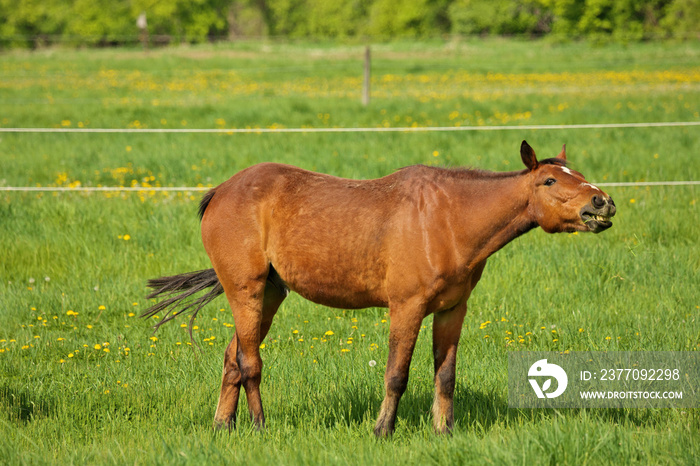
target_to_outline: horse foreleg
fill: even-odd
[[[401,310],[392,308],[390,312],[390,323],[389,352],[385,377],[385,395],[375,427],[374,432],[376,436],[381,437],[391,435],[394,430],[399,401],[407,386],[411,359],[422,321],[423,313],[416,308],[412,314],[410,310]]]
[[[434,418],[434,428],[437,433],[450,433],[454,424],[453,397],[455,385],[456,365],[456,354],[466,309],[466,301],[451,309],[434,314],[433,331],[433,347],[435,378],[435,396],[432,409]]]

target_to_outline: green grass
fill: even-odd
[[[152,334],[152,324],[137,317],[150,303],[145,300],[145,279],[211,266],[201,244],[196,211],[200,193],[165,194],[148,192],[148,186],[216,185],[244,167],[263,161],[279,161],[346,177],[371,178],[413,163],[474,166],[494,170],[520,169],[519,144],[525,138],[542,157],[555,155],[565,142],[571,163],[593,182],[698,180],[700,133],[692,128],[669,128],[441,133],[333,134],[0,134],[1,186],[145,186],[139,194],[0,192],[0,422],[0,458],[6,463],[277,463],[424,464],[494,463],[543,464],[655,463],[694,464],[700,454],[698,409],[511,410],[507,406],[507,352],[527,350],[658,350],[697,351],[700,347],[698,272],[700,263],[697,187],[608,187],[619,209],[612,229],[599,235],[528,233],[494,255],[470,300],[458,357],[454,436],[437,438],[432,431],[431,318],[426,319],[413,360],[409,385],[400,407],[396,433],[391,440],[376,441],[371,433],[383,394],[383,372],[387,356],[388,320],[386,309],[347,311],[323,308],[292,294],[279,312],[263,349],[264,369],[262,391],[268,426],[264,433],[253,432],[242,396],[238,430],[230,434],[210,431],[218,391],[223,351],[231,336],[233,320],[223,297],[200,312],[194,336],[202,351],[192,351],[183,318]],[[397,43],[373,47],[374,99],[367,109],[359,104],[362,47],[325,45],[249,43],[156,50],[148,54],[127,50],[13,52],[0,57],[0,124],[5,127],[158,127],[375,126],[586,123],[638,121],[697,121],[700,106],[699,47],[694,43],[593,47],[586,45],[493,40],[461,43]]]

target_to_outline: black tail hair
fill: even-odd
[[[201,199],[198,211],[200,221],[202,220],[205,212],[214,195],[216,191],[216,187],[207,192],[203,198]]]
[[[189,336],[193,340],[192,333],[193,324],[199,310],[224,292],[223,288],[213,268],[204,270],[148,280],[147,285],[155,290],[145,298],[149,299],[159,297],[168,297],[163,301],[159,302],[142,313],[141,317],[151,317],[164,310],[166,315],[154,326],[156,330],[162,325],[189,309],[193,309],[189,323]],[[190,298],[195,294],[208,288],[213,288],[200,298]]]

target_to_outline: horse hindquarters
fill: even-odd
[[[229,183],[218,188],[210,198],[202,219],[202,241],[231,307],[235,326],[235,333],[225,353],[221,390],[214,421],[215,428],[234,423],[241,385],[245,389],[251,418],[258,429],[263,428],[265,423],[259,387],[261,378],[262,364],[259,347],[269,329],[276,311],[286,295],[286,291],[274,283],[274,272],[264,253],[256,193],[246,188],[245,183],[235,182],[233,177]]]

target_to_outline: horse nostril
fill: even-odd
[[[599,209],[605,206],[606,202],[605,199],[597,195],[596,195],[591,199],[592,204],[595,208]]]

